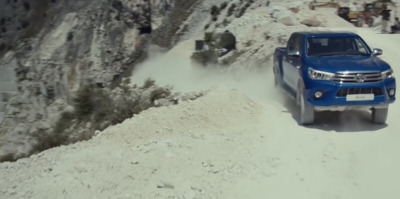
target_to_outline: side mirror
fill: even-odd
[[[383,54],[383,51],[381,49],[375,48],[374,47],[372,54],[378,56]]]
[[[296,50],[290,50],[292,51],[288,51],[288,56],[296,57],[300,57],[300,51]]]

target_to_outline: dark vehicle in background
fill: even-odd
[[[381,14],[381,13],[385,6],[390,5],[394,6],[395,5],[391,2],[383,1],[384,0],[379,0],[371,3],[365,3],[363,7],[363,10],[351,10],[350,7],[342,7],[338,6],[337,14],[341,17],[347,21],[348,21],[358,27],[362,27],[363,25],[367,23],[368,27],[372,27],[374,24],[376,20]]]

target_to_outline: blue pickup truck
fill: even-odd
[[[305,125],[314,123],[314,117],[315,111],[371,110],[372,122],[379,124],[385,124],[387,117],[389,104],[395,102],[396,85],[392,68],[385,62],[377,57],[383,53],[381,49],[371,49],[359,35],[349,32],[295,32],[291,36],[286,47],[280,47],[275,50],[273,68],[275,80],[275,85],[281,87],[294,98],[300,107],[300,122]]]

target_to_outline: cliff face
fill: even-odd
[[[9,50],[15,49],[15,45],[19,40],[33,36],[37,34],[44,26],[48,20],[51,13],[51,8],[56,5],[56,0],[40,0],[36,1],[20,0],[2,0],[0,3],[0,7],[1,11],[0,16],[0,55],[4,55],[5,52]]]
[[[59,118],[60,113],[71,108],[71,104],[77,92],[82,85],[91,84],[101,88],[109,89],[120,80],[122,76],[134,66],[135,62],[146,55],[146,47],[152,38],[164,37],[155,41],[170,40],[175,37],[174,32],[178,31],[179,24],[175,24],[173,30],[166,36],[162,30],[169,29],[162,25],[168,20],[169,13],[176,13],[179,8],[174,9],[175,5],[185,5],[184,9],[193,6],[198,0],[185,1],[159,0],[94,0],[43,0],[39,1],[17,0],[0,0],[0,96],[0,147],[1,155],[14,154],[18,151],[24,156],[32,152],[31,143],[41,143],[29,135],[52,132],[55,123]],[[184,21],[186,14],[176,18],[179,23]],[[171,41],[162,41],[171,45]]]

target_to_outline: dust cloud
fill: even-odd
[[[274,79],[272,65],[272,59],[261,66],[246,67],[246,69],[233,69],[228,66],[208,66],[204,67],[193,62],[190,58],[193,49],[191,41],[187,41],[180,44],[170,51],[164,54],[155,48],[150,53],[150,58],[145,62],[136,68],[131,78],[131,84],[142,85],[145,80],[149,78],[155,80],[156,84],[160,86],[167,86],[172,87],[174,92],[199,92],[206,91],[215,86],[221,86],[232,89],[238,90],[254,100],[262,102],[281,102],[283,97],[280,91],[274,87]]]

